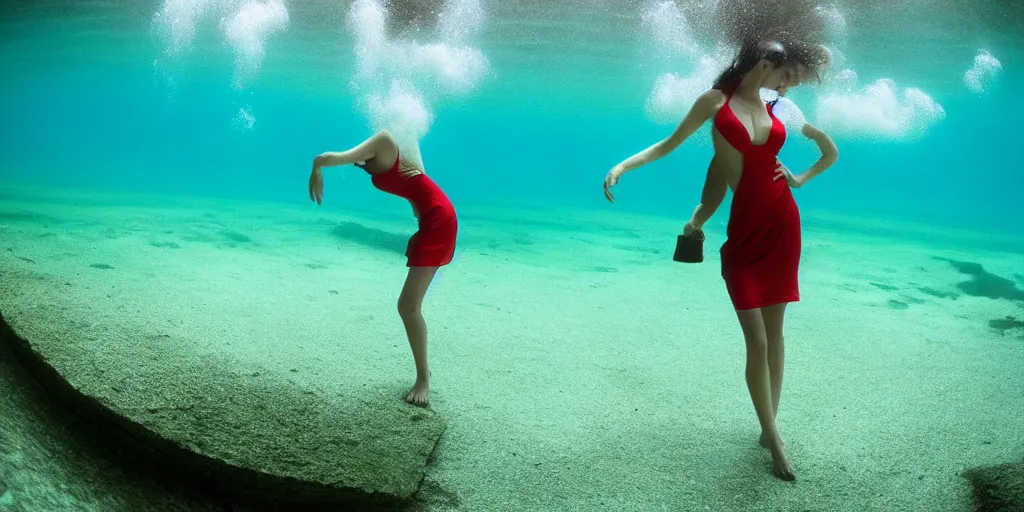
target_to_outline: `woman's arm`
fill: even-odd
[[[802,130],[804,135],[815,142],[822,154],[821,158],[809,169],[796,177],[801,186],[826,170],[836,162],[838,158],[838,150],[833,140],[825,133],[810,124],[805,124]]]
[[[723,170],[718,165],[714,157],[710,164],[702,192],[701,201],[696,207],[688,224],[684,229],[684,234],[688,235],[691,231],[702,229],[703,225],[712,217],[724,199],[728,186]]]
[[[394,144],[393,140],[390,135],[386,130],[382,130],[355,147],[346,151],[340,152],[326,152],[316,156],[314,159],[314,171],[318,171],[321,167],[329,167],[349,165],[358,162],[364,162],[375,157],[378,152],[387,144]]]
[[[617,165],[616,168],[621,169],[620,175],[662,158],[673,151],[683,142],[704,124],[718,108],[724,97],[720,91],[710,90],[700,95],[685,117],[670,136],[654,144]]]
[[[610,192],[610,188],[616,185],[619,177],[624,174],[661,158],[675,150],[678,146],[701,127],[717,110],[721,105],[725,97],[719,90],[709,90],[702,94],[695,102],[683,120],[670,136],[656,143],[618,164],[607,174],[604,186],[606,197],[611,201],[615,200]]]
[[[309,180],[309,198],[318,204],[322,204],[323,190],[323,180],[321,168],[346,165],[358,162],[364,162],[375,157],[383,151],[387,150],[389,145],[395,145],[393,138],[386,130],[381,130],[354,148],[343,152],[326,152],[316,156],[313,161],[313,166]]]

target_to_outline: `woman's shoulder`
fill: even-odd
[[[695,106],[698,106],[712,113],[717,112],[725,103],[728,97],[726,93],[721,90],[712,88],[707,90],[699,96],[695,102]]]

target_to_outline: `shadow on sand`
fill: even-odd
[[[987,272],[979,263],[958,261],[944,258],[936,258],[947,261],[963,274],[971,276],[971,280],[958,283],[957,287],[963,292],[971,296],[984,297],[996,300],[1001,299],[1016,301],[1024,301],[1024,290],[1017,288],[1013,281]]]
[[[377,249],[389,251],[405,255],[408,243],[408,235],[404,235],[373,228],[368,228],[360,224],[352,222],[342,222],[335,225],[331,231],[332,235],[342,240]]]

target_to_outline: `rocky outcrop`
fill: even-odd
[[[980,512],[1024,512],[1024,461],[1021,462],[974,468],[965,472],[965,477],[972,483],[975,509]]]
[[[108,435],[136,445],[144,455],[211,491],[241,500],[286,505],[342,504],[399,508],[411,503],[424,478],[426,466],[443,431],[443,421],[431,411],[405,405],[391,388],[374,390],[360,382],[352,382],[348,392],[329,395],[303,389],[270,372],[240,372],[228,362],[175,347],[192,345],[147,330],[145,324],[97,310],[98,306],[68,300],[65,289],[51,277],[30,271],[0,271],[0,314],[3,320],[1,343],[9,344],[23,365],[56,398]]]

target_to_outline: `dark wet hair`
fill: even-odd
[[[714,88],[719,89],[733,85],[763,58],[776,65],[791,64],[802,64],[820,80],[822,71],[830,63],[830,53],[821,45],[826,41],[829,24],[828,12],[821,4],[822,0],[718,0],[709,28],[713,28],[715,38],[733,47],[740,47],[737,56],[726,70],[715,81]]]
[[[764,41],[755,43],[746,43],[742,45],[737,55],[729,66],[718,76],[713,85],[713,89],[722,89],[735,85],[745,74],[751,70],[763,59],[777,66],[786,65],[802,65],[814,75],[815,79],[820,80],[822,72],[831,60],[828,50],[820,45],[809,45],[792,42],[787,45],[777,41]]]
[[[743,45],[731,64],[718,76],[713,85],[713,89],[723,89],[735,84],[748,72],[755,67],[757,63],[764,59],[778,66],[787,62],[787,54],[784,47],[779,42],[763,42],[754,44],[748,43]]]
[[[812,73],[815,80],[821,81],[825,71],[831,63],[832,55],[830,51],[824,46],[819,44],[809,44],[798,42],[791,42],[787,44],[787,59],[786,63],[803,65],[808,71]]]
[[[444,6],[444,0],[384,0],[383,4],[387,13],[386,20],[386,29],[390,35],[399,37],[436,29],[439,22],[439,16]]]

